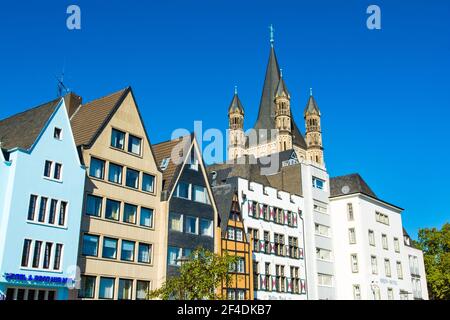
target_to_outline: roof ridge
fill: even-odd
[[[63,97],[59,97],[59,98],[54,99],[40,104],[36,106],[25,110],[14,114],[9,116],[9,117],[2,119],[0,119],[0,123],[1,123],[12,118],[23,114],[28,112],[39,108],[49,104],[52,103],[56,103],[54,102],[61,100],[59,99],[63,99]]]
[[[123,92],[130,88],[130,86],[128,86],[124,88],[113,92],[104,96],[100,97],[85,103],[80,105],[80,107],[83,106],[87,106],[85,105],[91,104],[99,100],[105,99],[121,92]]]
[[[192,137],[193,132],[190,133],[190,134],[178,137],[179,138],[171,139],[163,141],[153,144],[152,145],[153,147],[156,146],[160,145],[165,143],[174,142],[180,139],[180,138],[184,138],[188,136],[191,136]]]

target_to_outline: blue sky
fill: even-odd
[[[132,86],[153,143],[169,139],[173,130],[177,128],[192,130],[194,120],[202,120],[204,128],[227,129],[227,109],[236,84],[246,111],[245,128],[252,127],[256,117],[269,50],[268,24],[274,24],[277,56],[292,97],[291,105],[299,126],[303,129],[302,114],[311,87],[321,110],[326,162],[331,176],[359,172],[381,198],[406,209],[403,220],[408,231],[414,236],[419,227],[441,226],[450,217],[449,125],[450,109],[450,4],[447,0],[384,1],[346,0],[286,1],[184,0],[162,1],[113,1],[75,0],[71,1],[35,1],[28,3],[7,1],[0,12],[0,119],[56,97],[56,77],[65,65],[67,86],[88,101],[130,85]],[[366,9],[372,3],[381,7],[382,29],[373,31],[366,29]],[[81,30],[70,31],[66,27],[66,7],[75,3],[81,7]]]

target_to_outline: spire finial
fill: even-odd
[[[312,96],[313,95],[312,88],[310,88],[310,96]]]
[[[283,75],[283,70],[284,69],[280,68],[280,76],[282,79]]]
[[[237,85],[235,85],[234,90],[234,94],[237,95],[238,93],[238,89]]]
[[[274,28],[272,24],[269,26],[270,34],[270,42],[272,48],[274,44]]]

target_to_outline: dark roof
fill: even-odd
[[[233,112],[237,111],[244,115],[244,109],[240,100],[237,93],[235,93],[231,102],[228,110],[228,114],[230,114]]]
[[[237,184],[233,182],[234,183],[229,183],[212,187],[213,194],[218,212],[220,221],[220,226],[222,230],[222,235],[226,231],[228,223],[232,202],[233,196],[237,191]]]
[[[90,146],[98,135],[109,121],[127,94],[132,90],[128,87],[111,94],[82,105],[75,111],[71,118],[71,124],[74,137],[77,146],[83,145]]]
[[[359,174],[356,173],[338,177],[332,177],[330,180],[330,197],[335,197],[344,195],[348,194],[361,193],[377,199],[378,199],[376,195],[362,178]]]
[[[290,94],[288,89],[283,78],[281,77],[278,85],[277,88],[276,92],[275,97],[279,97],[283,95],[284,94],[289,98],[290,98]]]
[[[271,47],[263,88],[257,120],[253,128],[257,131],[258,137],[258,142],[261,140],[269,142],[272,139],[271,134],[271,129],[276,129],[275,122],[275,96],[277,88],[281,78],[280,71],[274,48]],[[306,143],[295,122],[293,114],[291,111],[291,125],[293,137],[293,143],[301,148],[306,149]],[[249,139],[247,139],[246,144],[248,147],[249,143]],[[261,132],[258,130],[263,129]]]
[[[305,108],[304,113],[305,117],[308,114],[316,114],[320,116],[320,111],[316,102],[313,96],[311,94],[308,101],[308,102]]]
[[[266,176],[261,174],[261,166],[256,163],[249,163],[248,158],[250,157],[246,156],[247,162],[244,164],[231,164],[227,163],[221,164],[216,164],[208,166],[207,169],[210,180],[211,185],[214,186],[225,183],[231,178],[236,177],[240,177],[248,180],[254,182],[261,184],[265,186],[271,186]],[[211,179],[213,178],[212,172],[215,172],[215,179]]]
[[[188,149],[193,142],[193,137],[192,133],[190,136],[181,137],[177,139],[167,141],[156,144],[152,146],[155,156],[156,165],[162,170],[163,175],[162,198],[166,199],[171,191],[175,185],[176,180],[183,166],[183,162],[187,154]],[[176,161],[180,159],[172,159],[172,151],[175,147],[179,148],[178,154],[183,160],[183,161]],[[164,170],[160,168],[162,161],[167,158],[170,158],[168,165]]]
[[[61,98],[56,99],[10,117],[0,121],[0,134],[1,148],[9,150],[15,148],[21,148],[27,150],[31,148],[42,131],[42,130],[53,113],[61,100]]]

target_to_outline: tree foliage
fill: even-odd
[[[180,272],[178,276],[169,277],[161,288],[155,290],[150,292],[149,298],[157,298],[165,300],[171,299],[180,300],[198,300],[202,299],[215,300],[226,298],[217,293],[216,288],[220,288],[224,282],[228,287],[231,281],[231,276],[228,271],[231,264],[236,263],[237,257],[226,254],[221,256],[203,248],[199,248],[194,250],[187,261],[181,264],[180,268]]]
[[[426,271],[429,295],[430,299],[441,299],[450,300],[450,223],[447,223],[439,230],[435,228],[427,229],[420,229],[419,232],[417,245],[424,252],[424,262]]]

